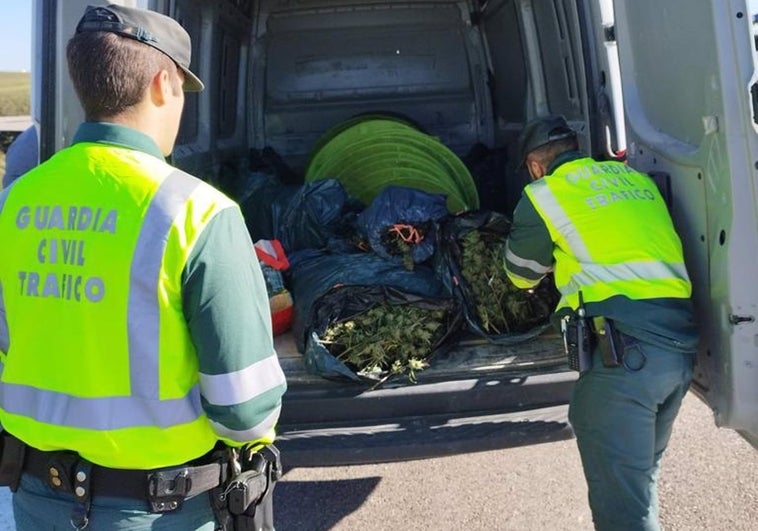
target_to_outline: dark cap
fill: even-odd
[[[191,54],[191,43],[189,35],[179,23],[171,18],[156,12],[152,11],[115,5],[110,5],[106,7],[88,6],[76,29],[76,33],[89,32],[110,32],[139,41],[160,51],[173,60],[185,74],[185,81],[182,89],[186,92],[197,92],[203,90],[204,86],[198,77],[189,70]]]
[[[575,131],[571,129],[564,117],[560,115],[549,115],[537,118],[526,124],[519,137],[519,163],[524,164],[528,154],[538,148],[551,142],[576,137]]]

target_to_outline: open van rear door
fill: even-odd
[[[87,6],[92,5],[119,4],[124,6],[146,8],[149,0],[68,0],[64,2],[53,0],[35,0],[33,7],[32,45],[33,49],[33,76],[31,100],[32,119],[39,125],[39,139],[40,161],[44,161],[61,149],[70,144],[78,126],[84,120],[84,115],[68,76],[66,53],[66,46]]]
[[[702,337],[692,389],[712,407],[717,425],[738,430],[756,446],[758,442],[758,221],[758,74],[751,12],[743,0],[637,0],[630,2],[615,0],[615,35],[617,40],[623,95],[629,164],[652,175],[670,199],[671,212],[684,244],[686,262],[694,287],[694,296]]]

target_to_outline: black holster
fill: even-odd
[[[593,321],[598,347],[604,367],[620,367],[623,362],[624,346],[619,334],[612,320],[602,317],[595,317]]]
[[[217,530],[232,531],[274,530],[273,507],[273,490],[276,482],[281,477],[282,471],[279,451],[274,445],[268,445],[255,452],[243,454],[238,461],[239,472],[231,474],[228,481],[211,493],[211,500],[218,523]]]
[[[0,432],[0,486],[8,486],[12,492],[16,492],[18,487],[23,470],[26,446],[21,441],[4,431]]]

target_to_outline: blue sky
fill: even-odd
[[[3,15],[0,19],[0,60],[0,71],[29,71],[31,67],[31,20],[33,0],[2,0],[2,7]]]
[[[31,29],[32,7],[33,0],[2,0],[3,15],[0,19],[0,62],[0,71],[29,71],[31,67]],[[749,10],[753,13],[758,13],[758,0],[748,0]]]

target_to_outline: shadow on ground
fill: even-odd
[[[344,518],[358,509],[376,488],[380,481],[380,477],[365,478],[331,481],[279,481],[274,492],[275,526],[278,531],[302,530],[315,531],[329,530]]]

